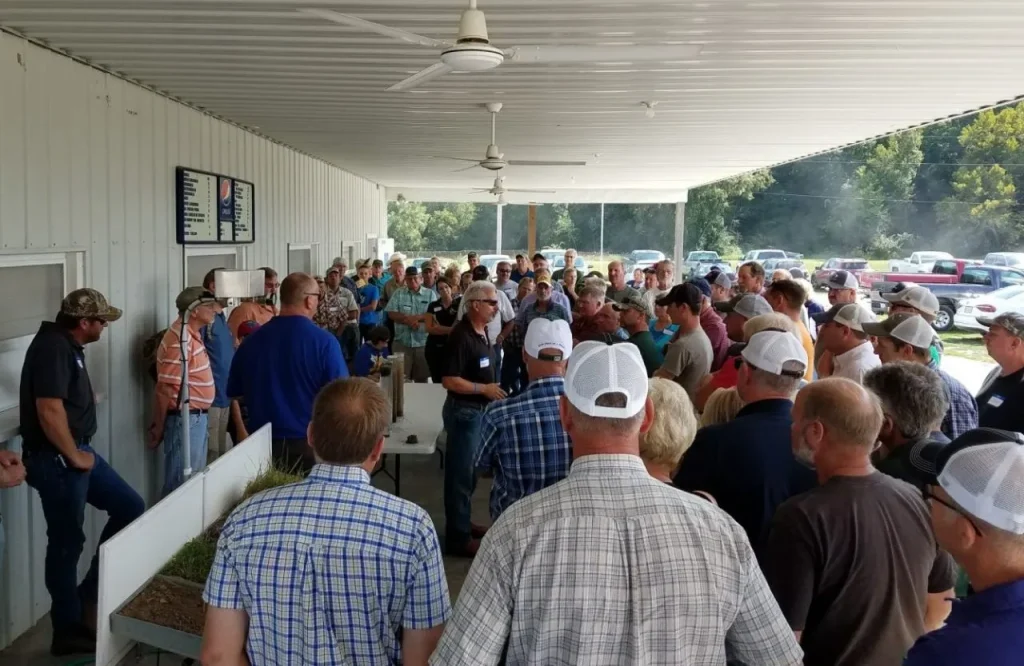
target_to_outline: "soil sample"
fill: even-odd
[[[203,586],[185,580],[157,575],[123,610],[122,614],[129,617],[178,630],[193,635],[202,636],[205,614],[205,605],[202,599]]]

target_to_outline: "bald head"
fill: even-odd
[[[309,294],[315,294],[319,292],[319,287],[315,279],[307,273],[296,272],[288,275],[281,284],[280,293],[282,307],[303,307],[306,300],[310,298]]]
[[[869,452],[874,448],[883,420],[883,413],[877,397],[855,382],[844,378],[827,378],[809,384],[798,393],[794,410],[794,421],[804,424],[815,422],[820,423],[824,431],[822,440],[831,444],[863,449]]]

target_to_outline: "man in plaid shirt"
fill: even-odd
[[[574,444],[574,459],[568,478],[515,503],[504,512],[484,539],[461,592],[453,617],[429,663],[443,666],[516,664],[587,664],[700,666],[734,661],[761,666],[796,666],[802,663],[802,652],[766,583],[742,528],[713,504],[651,478],[639,456],[639,432],[648,430],[654,417],[643,359],[634,345],[586,341],[574,348],[565,377],[565,394],[560,400],[560,420]]]
[[[315,402],[308,435],[318,462],[304,481],[260,493],[239,506],[225,523],[203,597],[208,604],[201,661],[205,664],[299,665],[356,664],[424,664],[435,647],[451,611],[439,543],[429,515],[419,506],[372,487],[369,474],[381,456],[391,410],[386,396],[375,383],[361,378],[335,381],[321,390]]]
[[[530,383],[520,395],[488,405],[483,414],[480,439],[481,443],[476,460],[477,469],[494,471],[489,510],[491,519],[496,520],[505,509],[518,500],[562,480],[568,473],[572,449],[570,440],[559,420],[559,403],[564,391],[564,374],[572,349],[572,336],[567,322],[560,320],[535,319],[529,325],[524,344],[526,363]]]

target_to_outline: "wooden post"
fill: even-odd
[[[536,252],[536,203],[530,203],[528,207],[528,214],[527,218],[528,226],[528,254],[531,258]]]

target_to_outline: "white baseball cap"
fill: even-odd
[[[570,404],[581,412],[590,416],[617,419],[632,418],[644,408],[648,392],[648,376],[642,357],[636,345],[625,343],[609,345],[599,341],[585,341],[577,345],[568,364],[565,380],[565,395]],[[626,395],[626,403],[623,407],[604,406],[596,404],[601,396],[615,393]]]
[[[909,286],[897,292],[884,294],[881,296],[888,302],[895,305],[904,305],[915,309],[928,316],[935,317],[941,309],[938,301],[934,294],[925,287],[916,286]]]
[[[919,349],[929,349],[936,337],[935,331],[922,316],[914,314],[897,313],[880,322],[866,322],[862,324],[863,332],[869,335],[892,338]]]
[[[865,332],[863,327],[864,323],[877,322],[876,316],[858,304],[852,303],[850,304],[836,304],[827,311],[812,315],[812,319],[819,324],[834,322],[860,332]]]
[[[859,289],[859,282],[856,276],[852,272],[845,270],[839,270],[830,274],[826,285],[831,289]]]
[[[572,334],[568,323],[562,319],[552,320],[537,318],[529,324],[524,342],[524,349],[529,356],[543,360],[568,360],[572,353]],[[542,350],[558,350],[560,358],[541,358]]]
[[[740,353],[744,361],[757,368],[775,375],[782,375],[803,378],[808,364],[807,354],[798,338],[790,332],[766,330],[754,334]]]

